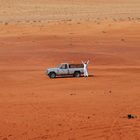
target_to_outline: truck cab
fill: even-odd
[[[69,65],[67,63],[63,63],[59,65],[58,70],[58,74],[61,74],[59,75],[63,74],[64,74],[64,75],[69,73]]]

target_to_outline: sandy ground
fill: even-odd
[[[106,19],[111,18],[114,20],[118,19],[122,20],[125,19],[132,18],[136,19],[139,18],[140,12],[139,8],[140,4],[139,0],[50,0],[0,0],[0,21],[1,23],[8,22],[32,22],[30,21],[37,22],[56,21],[79,20],[83,20],[83,19],[88,21],[91,20],[97,20],[102,19],[102,20]]]
[[[115,7],[117,2],[113,1],[112,3],[103,1],[92,1],[88,0],[85,4],[84,0],[71,1],[61,0],[59,3],[53,0],[49,3],[52,7],[60,7],[57,19],[53,19],[51,15],[48,20],[44,20],[39,15],[40,21],[35,21],[36,17],[32,16],[33,7],[37,4],[44,6],[43,0],[37,1],[31,6],[32,0],[28,1],[11,1],[17,9],[16,5],[20,5],[23,9],[10,10],[15,13],[25,13],[21,10],[28,8],[32,11],[27,17],[26,13],[22,16],[16,14],[10,19],[12,12],[7,12],[10,16],[6,16],[0,12],[1,17],[0,32],[0,140],[89,140],[140,140],[140,25],[138,5],[140,4],[139,1],[120,1],[118,5],[129,5],[125,10],[125,17],[119,13],[115,19],[111,16],[106,17],[111,8],[106,8],[111,4]],[[49,67],[54,67],[61,62],[78,63],[82,60],[86,60],[90,58],[89,72],[91,77],[85,78],[62,78],[50,79],[45,74],[45,70]],[[93,14],[89,15],[91,20],[85,19],[87,7],[93,5],[105,7],[103,12],[99,7],[98,11],[102,12],[102,18],[96,13],[96,21]],[[76,5],[81,8],[85,8],[84,17],[81,11],[77,17],[68,12],[68,16],[63,10],[63,5],[65,10],[70,10],[66,8],[70,3],[70,6]],[[1,11],[6,9],[11,4],[1,0],[0,1],[3,5]],[[138,117],[134,119],[128,119],[126,114],[133,114]],[[56,10],[48,10],[47,14]],[[89,11],[94,14],[94,9]],[[83,7],[78,4],[84,5]],[[77,12],[80,10],[74,10]],[[134,12],[129,12],[129,10]],[[63,13],[63,18],[61,13]]]

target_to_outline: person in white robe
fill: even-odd
[[[84,62],[82,61],[84,68],[84,77],[88,77],[89,76],[88,72],[88,68],[89,60],[86,62]]]

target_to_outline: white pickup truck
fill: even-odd
[[[70,76],[79,77],[84,74],[84,69],[83,64],[73,64],[63,63],[59,65],[55,68],[48,68],[46,72],[47,75],[51,78],[56,78],[56,76]]]

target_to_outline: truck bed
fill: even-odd
[[[83,64],[69,64],[69,68],[83,68],[84,67]]]

